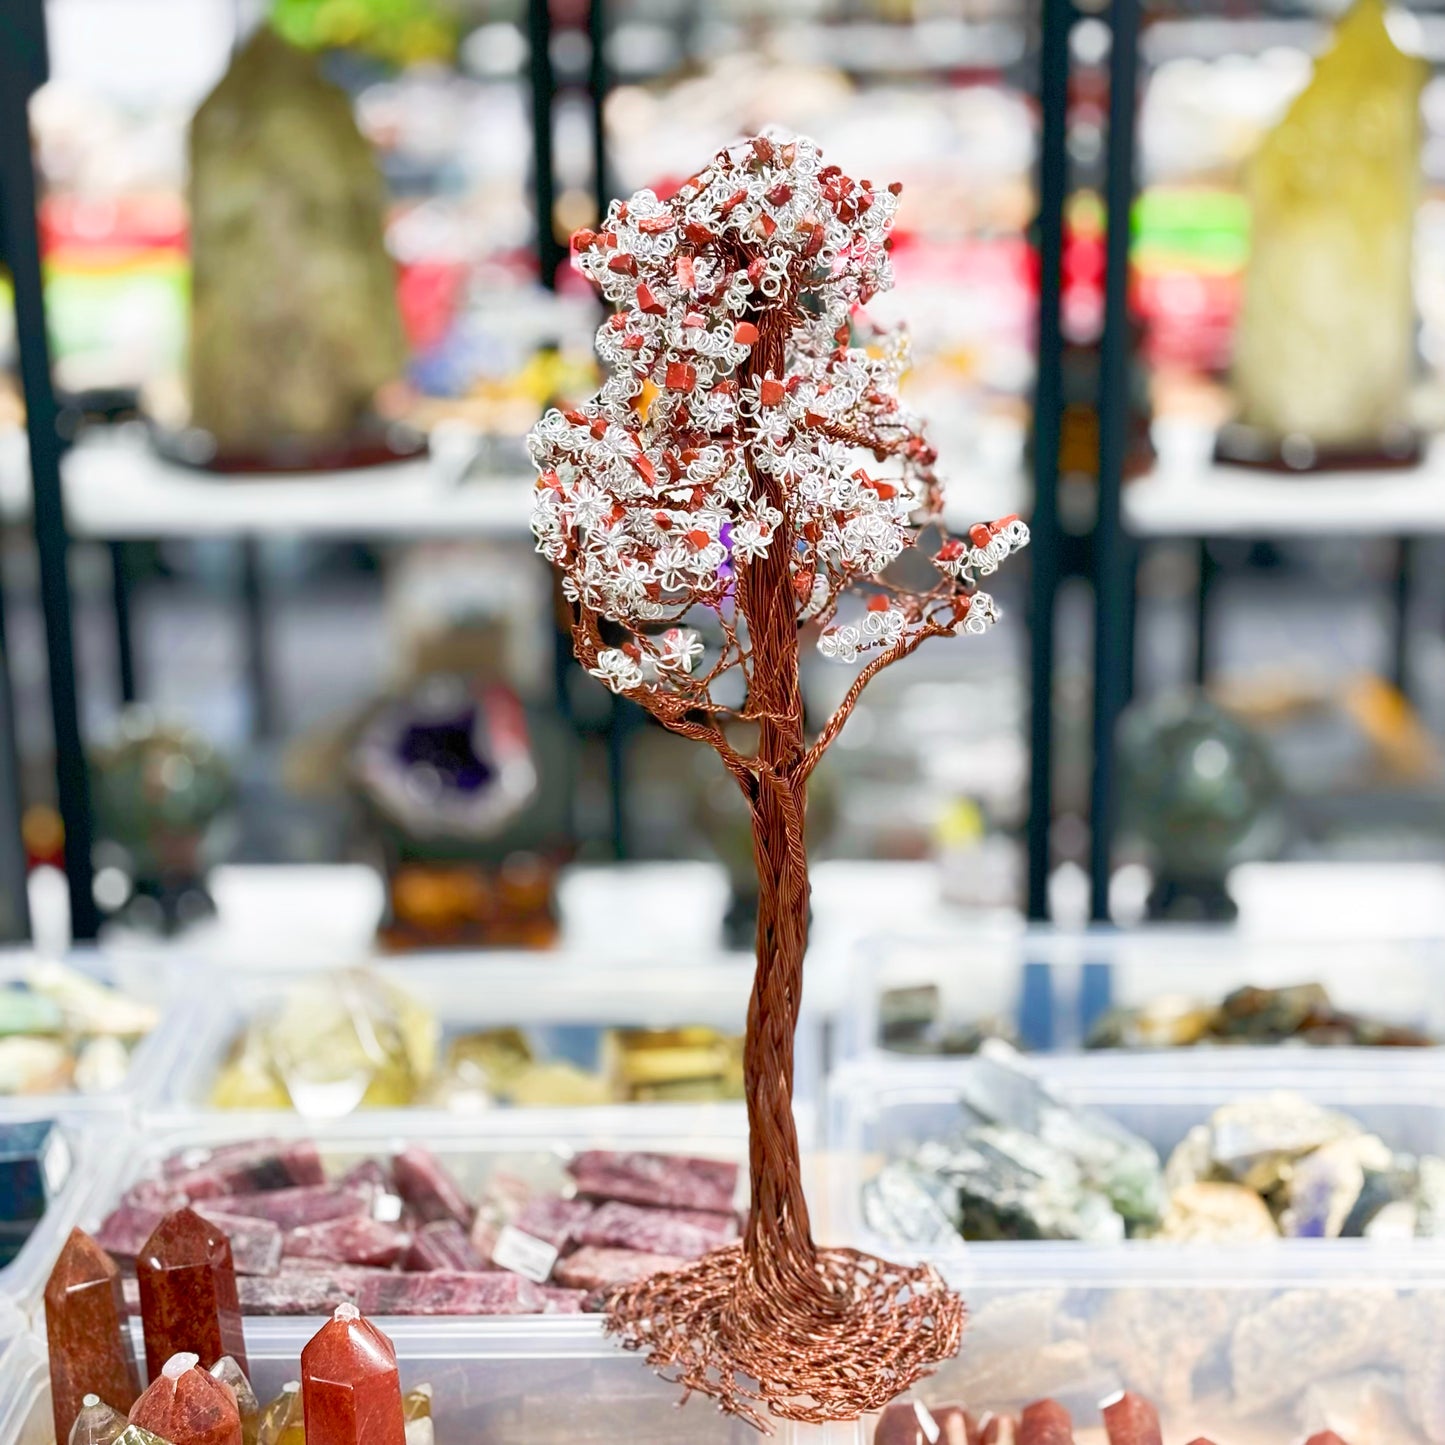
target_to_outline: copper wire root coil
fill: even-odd
[[[761,1288],[740,1244],[711,1252],[683,1270],[655,1275],[618,1290],[609,1297],[605,1324],[625,1348],[645,1352],[649,1365],[687,1390],[713,1397],[723,1411],[743,1418],[765,1433],[772,1433],[765,1414],[811,1424],[850,1419],[880,1408],[959,1351],[966,1310],[932,1266],[900,1266],[850,1249],[817,1249],[814,1266],[819,1288],[788,1295]]]

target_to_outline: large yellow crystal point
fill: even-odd
[[[1336,27],[1332,43],[1316,64],[1313,76],[1248,165],[1245,185],[1253,210],[1253,239],[1234,363],[1239,421],[1274,439],[1301,436],[1318,447],[1371,449],[1405,426],[1414,355],[1411,250],[1419,184],[1420,92],[1426,76],[1425,62],[1402,52],[1389,34],[1383,0],[1357,0]]]

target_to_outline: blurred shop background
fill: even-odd
[[[525,435],[544,408],[595,390],[597,301],[565,264],[567,237],[612,197],[676,186],[722,144],[770,123],[812,135],[848,174],[903,182],[894,289],[873,314],[910,322],[916,350],[907,398],[929,418],[961,524],[1017,512],[1034,521],[1036,546],[995,587],[1006,621],[985,639],[927,648],[876,681],[815,782],[814,858],[908,864],[948,906],[1057,921],[1228,920],[1240,910],[1445,913],[1445,458],[1433,440],[1445,418],[1445,18],[1430,7],[1281,0],[1171,0],[1146,6],[1128,58],[1095,5],[986,0],[44,0],[47,64],[27,104],[68,556],[54,507],[33,494],[20,355],[35,340],[0,307],[0,569],[10,734],[4,925],[12,936],[64,924],[67,820],[77,928],[166,936],[202,925],[226,899],[218,869],[277,864],[367,864],[384,881],[379,926],[388,947],[546,945],[556,931],[558,880],[570,863],[698,859],[726,870],[730,941],[749,938],[747,818],[710,754],[670,737],[580,672],[559,633],[553,578],[531,547]],[[823,717],[851,674],[810,657],[808,708]],[[12,105],[2,140],[11,210],[25,152],[22,112]],[[1109,199],[1129,209],[1128,273],[1108,267]],[[83,763],[63,725],[72,666]]]

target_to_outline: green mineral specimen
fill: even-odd
[[[193,278],[191,361],[191,421],[212,435],[221,454],[269,454],[282,447],[344,441],[368,417],[377,390],[401,376],[406,356],[395,289],[394,265],[382,242],[386,191],[372,151],[359,131],[346,94],[323,78],[315,58],[262,26],[234,59],[227,73],[197,111],[190,130],[190,190]]]

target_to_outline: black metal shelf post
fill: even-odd
[[[86,758],[81,737],[67,565],[69,545],[61,492],[58,410],[51,377],[36,216],[36,189],[29,130],[28,98],[46,77],[48,68],[42,0],[12,0],[0,10],[0,227],[13,286],[16,327],[33,488],[33,521],[46,635],[59,809],[65,833],[64,851],[70,899],[72,937],[82,941],[95,938],[99,920],[92,887],[92,818]]]
[[[1105,305],[1098,401],[1099,425],[1098,503],[1094,543],[1095,626],[1094,630],[1093,711],[1094,766],[1090,806],[1090,917],[1096,921],[1108,921],[1112,847],[1117,798],[1116,739],[1118,720],[1128,700],[1132,660],[1133,585],[1132,542],[1122,532],[1120,494],[1128,446],[1131,343],[1129,320],[1129,271],[1132,205],[1134,197],[1135,122],[1138,75],[1140,0],[1112,0],[1106,190],[1107,223]]]
[[[533,134],[533,176],[538,255],[542,284],[555,290],[557,273],[566,258],[565,250],[555,235],[555,173],[553,149],[553,110],[556,88],[551,52],[551,19],[548,0],[528,0],[528,32]]]
[[[1048,919],[1048,885],[1051,866],[1054,616],[1063,555],[1058,509],[1060,427],[1063,403],[1061,300],[1064,214],[1067,180],[1067,116],[1069,65],[1069,33],[1074,16],[1071,0],[1042,0],[1038,93],[1041,115],[1037,235],[1039,279],[1036,377],[1032,424],[1034,502],[1030,522],[1030,641],[1031,753],[1028,828],[1028,917],[1033,920]]]

